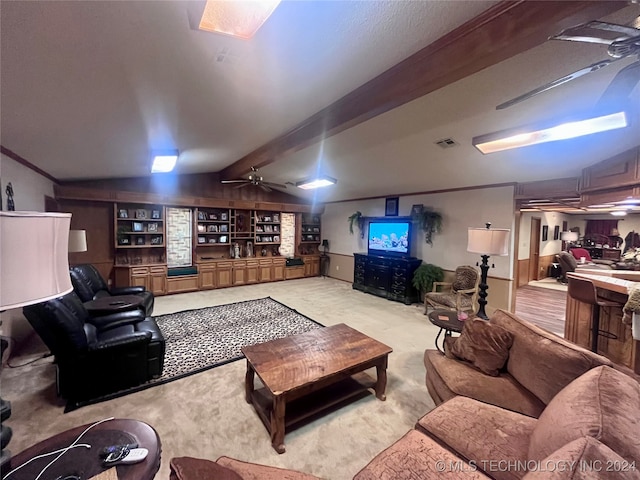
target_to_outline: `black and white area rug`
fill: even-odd
[[[270,297],[180,312],[154,317],[165,339],[166,351],[162,376],[144,384],[87,401],[68,403],[65,410],[67,412],[83,406],[115,398],[175,380],[244,358],[240,348],[294,335],[323,327],[323,325],[303,315]]]

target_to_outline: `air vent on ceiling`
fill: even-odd
[[[216,53],[214,57],[215,58],[215,62],[220,63],[235,64],[239,62],[241,58],[241,56],[234,52],[230,51],[230,49],[226,47],[222,47]]]
[[[456,141],[451,138],[446,138],[440,140],[434,143],[444,149],[454,147],[458,145],[459,145]]]

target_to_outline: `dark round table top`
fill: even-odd
[[[86,432],[77,443],[91,445],[91,448],[78,447],[70,449],[47,469],[43,479],[54,479],[68,475],[78,475],[82,480],[86,480],[107,470],[103,465],[99,455],[104,446],[137,443],[138,447],[148,449],[148,456],[141,462],[127,465],[123,464],[115,466],[119,480],[153,480],[160,466],[161,442],[155,430],[149,425],[140,421],[129,419],[114,419],[98,424]],[[33,461],[22,468],[15,470],[21,465],[39,455],[70,446],[82,432],[92,424],[87,424],[63,432],[47,439],[31,447],[12,457],[11,466],[15,473],[8,472],[5,478],[9,480],[33,480],[44,467],[58,455],[50,455]]]
[[[107,313],[114,313],[120,311],[125,311],[134,309],[140,306],[143,301],[143,297],[136,295],[120,295],[116,296],[105,296],[86,302],[83,304],[86,309],[93,312],[99,311]]]
[[[428,314],[429,319],[431,323],[443,329],[459,333],[463,331],[464,322],[458,320],[456,311],[444,310],[434,310]]]

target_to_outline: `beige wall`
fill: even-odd
[[[7,183],[11,182],[14,193],[14,199],[16,210],[38,211],[44,211],[44,200],[45,196],[53,197],[53,182],[30,169],[0,153],[0,180],[3,210],[7,209],[6,195],[5,190]],[[21,308],[0,313],[0,318],[2,322],[0,329],[0,335],[10,338],[10,347],[3,360],[10,356],[12,349],[28,340],[38,341],[37,336],[22,314]]]
[[[434,235],[433,246],[426,244],[422,230],[414,228],[412,256],[420,258],[426,263],[432,263],[452,272],[459,265],[475,265],[480,259],[479,255],[467,252],[467,227],[482,227],[487,220],[496,228],[507,228],[514,232],[514,212],[513,187],[509,186],[432,194],[402,196],[399,200],[399,216],[409,216],[413,204],[422,204],[441,213],[443,217],[442,233]],[[353,253],[367,252],[366,239],[361,239],[357,228],[352,236],[349,232],[348,217],[356,211],[361,211],[364,216],[377,217],[384,216],[385,198],[358,201],[341,202],[327,204],[322,218],[323,226],[323,236],[329,240],[331,259],[330,276],[351,282],[353,281]],[[513,235],[511,235],[510,254],[505,257],[490,257],[490,263],[496,266],[489,271],[489,293],[487,310],[494,308],[508,308],[511,304],[511,286],[513,282]]]

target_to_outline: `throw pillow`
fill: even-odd
[[[502,327],[491,324],[484,320],[477,318],[466,320],[460,336],[451,345],[451,353],[458,358],[466,361],[484,373],[493,376],[499,376],[499,370],[503,368],[508,358],[510,348],[513,342],[513,335],[507,330]]]
[[[209,460],[190,457],[175,457],[170,460],[170,480],[242,480],[242,477],[235,472],[214,462]]]

